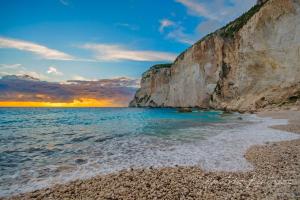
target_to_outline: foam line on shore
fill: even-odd
[[[34,180],[27,184],[10,186],[11,191],[1,192],[1,196],[5,196],[14,193],[22,193],[51,186],[58,183],[62,184],[77,179],[86,179],[101,174],[111,173],[130,168],[147,168],[151,166],[156,167],[193,166],[198,166],[207,171],[233,171],[231,172],[252,170],[253,166],[246,160],[244,156],[248,148],[253,145],[259,145],[268,142],[277,142],[287,140],[299,139],[299,135],[292,133],[270,128],[271,126],[278,125],[288,124],[288,120],[284,119],[261,118],[254,115],[242,115],[243,119],[242,122],[236,122],[224,128],[222,125],[215,124],[214,127],[208,127],[204,129],[201,127],[186,128],[178,131],[183,134],[188,132],[207,131],[218,131],[219,133],[206,139],[193,142],[183,143],[178,143],[167,146],[160,143],[159,148],[155,146],[155,139],[150,142],[144,138],[139,138],[135,141],[122,141],[122,145],[126,145],[125,150],[132,146],[133,151],[126,156],[117,150],[113,158],[106,158],[105,162],[101,161],[103,164],[99,164],[100,160],[88,160],[88,162],[78,167],[75,171],[65,172],[56,177],[49,178],[48,180]],[[115,147],[119,141],[117,140],[111,140],[111,148]],[[145,145],[149,145],[153,141],[154,146],[145,147]]]

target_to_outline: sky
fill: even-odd
[[[141,74],[154,64],[172,62],[176,56],[202,37],[233,20],[254,5],[257,0],[112,0],[32,0],[0,0],[0,60],[0,78],[8,75],[28,75],[50,84],[56,83],[72,85],[79,85],[83,82],[68,82],[68,80],[95,81],[110,80],[117,83],[122,80],[138,82]],[[22,98],[14,99],[12,93],[16,94],[12,87],[4,86],[0,79],[0,103],[6,101],[30,101]],[[133,94],[132,90],[138,87],[138,84],[125,85],[130,91],[124,101],[124,106]],[[114,90],[115,85],[106,86],[105,90]],[[33,82],[28,79],[23,79],[22,82]],[[13,78],[8,82],[13,82],[17,79]],[[34,98],[28,98],[37,102]],[[25,90],[17,93],[24,93]]]

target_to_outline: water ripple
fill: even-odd
[[[193,164],[199,162],[194,158],[199,158],[199,155],[207,156],[202,150],[205,146],[206,150],[213,147],[207,146],[212,138],[225,133],[237,134],[238,130],[251,124],[246,120],[240,120],[236,114],[222,116],[221,112],[210,111],[187,113],[179,113],[174,109],[145,109],[123,108],[116,109],[110,108],[63,109],[57,108],[50,109],[46,108],[0,108],[0,196],[26,191],[43,187],[59,182],[63,182],[93,176],[98,173],[104,173],[122,169],[131,166],[139,167],[152,165]]]

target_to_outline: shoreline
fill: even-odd
[[[231,198],[250,198],[259,199],[263,198],[278,199],[286,198],[289,199],[295,199],[300,198],[300,155],[296,154],[300,151],[300,139],[286,141],[253,146],[248,149],[244,157],[255,167],[253,171],[243,172],[207,172],[197,167],[173,167],[144,169],[124,170],[114,173],[105,175],[101,175],[85,180],[78,180],[62,185],[56,185],[50,188],[43,189],[6,198],[8,199],[114,199],[183,199],[214,198],[218,199]],[[273,128],[296,133],[300,133],[300,111],[266,111],[256,114],[261,117],[269,117],[289,120],[289,125],[277,125]]]

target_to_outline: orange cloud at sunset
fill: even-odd
[[[121,77],[122,78],[106,79],[102,79],[95,81],[69,81],[66,83],[61,83],[41,81],[37,79],[34,79],[28,76],[5,76],[0,79],[0,107],[127,107],[129,102],[133,97],[136,90],[136,86],[137,80]]]
[[[7,102],[0,102],[0,107],[121,107],[126,106],[119,103],[114,102],[113,100],[105,99],[100,99],[102,100],[96,99],[89,99],[84,98],[80,99],[76,99],[71,102],[13,102],[15,101]]]

